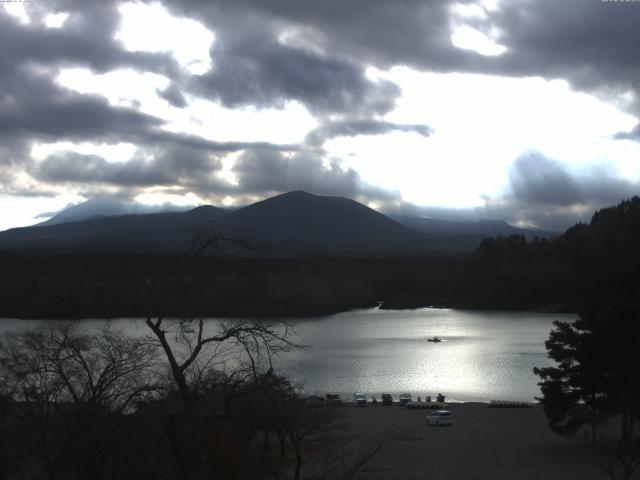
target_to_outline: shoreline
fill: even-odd
[[[511,313],[563,314],[577,314],[573,309],[554,309],[550,307],[530,308],[517,308],[512,306],[475,306],[463,305],[459,306],[451,305],[432,305],[385,308],[377,302],[368,306],[356,306],[349,308],[280,314],[274,314],[264,313],[260,315],[253,315],[242,312],[232,313],[215,313],[175,315],[171,315],[166,318],[220,319],[229,318],[237,319],[246,318],[265,320],[284,320],[301,319],[308,320],[352,312],[375,310],[383,312],[426,310],[454,310],[466,312],[489,312],[494,311],[504,313]],[[93,320],[111,321],[116,320],[131,320],[147,318],[139,313],[128,315],[97,315],[85,314],[61,315],[54,313],[44,318],[40,315],[27,315],[5,314],[0,311],[0,322],[6,320],[38,321],[57,320],[70,320],[74,321]]]

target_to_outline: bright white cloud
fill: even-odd
[[[507,51],[506,47],[497,43],[484,33],[474,28],[467,25],[463,25],[455,29],[455,30],[451,36],[451,43],[458,48],[468,50],[474,51],[482,55],[489,56],[497,56],[502,54]]]
[[[85,142],[79,143],[67,142],[35,143],[31,149],[31,157],[35,160],[40,161],[51,155],[67,152],[74,152],[83,155],[97,155],[111,162],[124,162],[129,160],[133,157],[137,150],[136,146],[130,143],[121,143],[113,144]]]
[[[11,15],[18,20],[22,24],[26,25],[31,23],[31,19],[25,7],[24,2],[14,2],[9,1],[1,3],[1,5],[7,13]]]
[[[131,2],[122,5],[119,10],[122,16],[121,28],[116,37],[129,51],[170,52],[187,72],[198,75],[205,73],[211,68],[211,62],[209,50],[216,37],[204,25],[192,19],[174,17],[158,2],[151,3]]]
[[[90,69],[82,68],[61,69],[56,80],[60,85],[83,94],[94,94],[103,96],[114,106],[133,107],[151,115],[165,102],[160,100],[156,90],[163,90],[169,85],[170,81],[167,77],[149,72],[140,72],[130,69],[116,70],[102,74],[95,74]]]
[[[27,197],[4,195],[0,195],[0,203],[2,206],[2,214],[0,217],[0,232],[7,229],[32,225],[46,220],[46,218],[36,218],[44,212],[56,212],[71,204],[76,203],[83,200],[82,197],[69,193],[61,192],[56,198],[44,197]]]
[[[47,28],[62,28],[69,17],[69,13],[61,13],[49,14],[44,17],[44,23]]]
[[[486,19],[487,15],[485,9],[481,5],[477,4],[462,3],[458,3],[453,5],[452,9],[454,14],[460,17],[465,18],[471,18]]]
[[[637,179],[640,172],[640,145],[636,142],[613,140],[612,136],[618,132],[631,130],[637,123],[635,118],[618,110],[614,105],[585,94],[573,92],[566,82],[531,78],[520,79],[466,74],[441,74],[418,72],[405,67],[396,67],[387,72],[370,69],[367,74],[372,78],[386,78],[397,83],[403,92],[395,110],[386,116],[385,120],[401,123],[427,124],[435,130],[429,138],[408,134],[396,133],[378,137],[363,137],[335,139],[327,144],[332,154],[342,156],[372,183],[398,188],[406,200],[420,204],[465,207],[482,205],[487,197],[495,197],[507,190],[509,165],[524,152],[532,150],[563,162],[578,170],[606,162],[629,178]]]
[[[168,78],[158,74],[137,72],[133,70],[118,70],[101,74],[96,74],[87,69],[63,69],[55,79],[60,85],[81,93],[105,96],[111,105],[129,107],[159,118],[166,122],[163,128],[168,131],[196,135],[213,141],[266,142],[290,144],[300,142],[308,132],[319,124],[301,103],[294,101],[287,102],[283,108],[269,108],[261,109],[253,107],[230,109],[208,100],[186,96],[188,106],[184,108],[174,107],[159,96],[158,92],[167,88],[170,82]]]
[[[200,205],[204,203],[202,198],[192,193],[184,194],[177,194],[167,193],[166,188],[161,192],[157,191],[157,189],[150,189],[138,195],[134,199],[134,201],[146,205],[159,205],[170,204],[183,207]]]
[[[232,109],[226,108],[216,103],[199,98],[189,100],[189,107],[179,114],[171,118],[167,129],[176,132],[189,132],[214,141],[265,142],[284,144],[289,144],[301,142],[309,131],[317,127],[318,123],[305,106],[296,101],[286,102],[283,108],[263,108],[247,107]]]

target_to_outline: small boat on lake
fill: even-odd
[[[428,338],[427,341],[430,342],[440,342],[443,340],[439,337],[435,336],[434,337]]]

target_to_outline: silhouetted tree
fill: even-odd
[[[555,327],[546,343],[549,356],[558,365],[544,368],[535,368],[534,372],[541,377],[540,387],[543,395],[541,400],[551,428],[554,432],[564,436],[572,436],[586,425],[591,425],[592,445],[598,445],[597,431],[598,425],[615,415],[621,415],[620,442],[629,446],[633,440],[635,420],[640,412],[640,316],[635,309],[616,307],[604,309],[588,309],[574,323],[554,322]]]
[[[49,322],[41,324],[38,328],[5,334],[0,343],[0,369],[8,395],[13,421],[19,422],[18,434],[12,439],[31,455],[32,461],[22,456],[23,468],[37,478],[38,474],[50,478],[100,478],[104,475],[118,476],[123,443],[121,423],[124,413],[132,410],[134,402],[142,400],[157,389],[154,379],[155,347],[144,339],[127,337],[107,326],[92,334],[82,332],[74,322]]]

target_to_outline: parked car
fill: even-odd
[[[393,398],[391,394],[383,393],[381,397],[382,405],[386,405],[385,406],[394,404],[393,403]]]
[[[452,426],[452,416],[450,410],[436,410],[436,411],[429,413],[426,418],[426,425],[432,425],[441,426],[439,425],[448,426]]]
[[[367,402],[367,399],[365,394],[359,393],[354,393],[353,396],[353,404],[356,406],[366,406]]]
[[[412,402],[412,397],[410,393],[402,393],[399,397],[399,404],[402,406],[406,406],[408,403]]]

